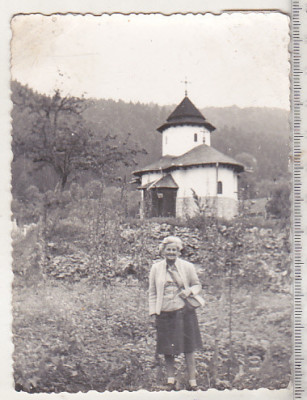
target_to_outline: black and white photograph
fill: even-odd
[[[291,243],[291,208],[292,174],[290,114],[290,39],[289,16],[280,12],[236,12],[218,14],[101,14],[19,14],[11,19],[11,107],[12,337],[12,362],[14,390],[21,393],[135,392],[141,390],[152,392],[186,392],[183,396],[238,390],[269,389],[273,392],[292,387],[293,309]]]

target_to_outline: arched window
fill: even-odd
[[[218,181],[217,184],[217,194],[222,194],[223,192],[223,186],[221,181]]]
[[[196,133],[194,133],[194,142],[197,142],[198,140],[198,134]]]

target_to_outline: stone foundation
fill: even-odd
[[[223,197],[219,197],[199,197],[199,204],[196,204],[194,198],[177,198],[176,205],[176,217],[180,217],[184,218],[188,216],[191,217],[199,214],[203,214],[208,216],[212,216],[229,220],[235,217],[238,213],[238,201],[235,199]]]

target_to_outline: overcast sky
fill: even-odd
[[[186,75],[190,83],[188,89],[189,97],[197,107],[236,105],[240,107],[255,106],[277,107],[289,109],[289,19],[284,14],[273,13],[238,13],[218,15],[177,15],[171,16],[153,15],[71,16],[47,16],[33,15],[15,17],[12,22],[13,35],[12,42],[12,78],[41,92],[50,93],[56,88],[60,88],[64,94],[101,98],[147,103],[152,102],[164,105],[180,103],[184,95],[184,80]]]

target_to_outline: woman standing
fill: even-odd
[[[165,259],[152,265],[150,273],[149,284],[149,314],[156,319],[157,337],[157,353],[164,354],[166,364],[167,380],[167,385],[169,390],[174,390],[176,387],[174,361],[174,356],[184,352],[189,382],[188,390],[197,390],[195,360],[194,351],[202,346],[199,328],[195,309],[191,309],[187,304],[187,297],[200,294],[201,289],[201,285],[194,268],[194,265],[179,258],[180,253],[182,249],[182,242],[178,237],[170,236],[164,239],[160,247],[161,254]]]

